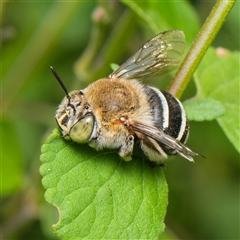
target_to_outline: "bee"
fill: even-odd
[[[62,134],[63,138],[79,143],[86,143],[91,147],[97,150],[108,149],[117,149],[119,156],[124,160],[129,162],[132,158],[133,149],[135,143],[139,141],[140,147],[147,158],[155,165],[162,165],[164,160],[170,155],[178,154],[193,163],[193,156],[198,155],[185,145],[189,134],[189,126],[185,111],[180,101],[167,92],[148,85],[144,85],[141,81],[162,75],[174,69],[180,64],[185,46],[185,37],[183,31],[171,30],[160,33],[144,44],[139,50],[117,69],[106,78],[100,79],[92,83],[83,90],[76,90],[69,93],[61,80],[53,68],[51,67],[52,72],[62,87],[66,95],[57,109],[55,117]]]

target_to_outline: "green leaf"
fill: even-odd
[[[117,70],[119,67],[119,65],[115,63],[111,63],[110,66],[113,71]]]
[[[194,75],[195,81],[197,88],[197,94],[196,99],[207,98],[215,99],[221,103],[225,110],[225,114],[221,117],[217,119],[218,122],[229,139],[238,151],[240,152],[240,147],[239,138],[240,134],[239,117],[240,110],[239,93],[239,78],[240,80],[239,71],[239,52],[228,52],[225,56],[218,57],[214,48],[210,48],[207,53],[204,57],[202,61]]]
[[[2,182],[0,191],[2,196],[6,196],[11,194],[17,191],[21,187],[22,173],[23,169],[21,168],[23,167],[22,163],[23,161],[21,152],[19,144],[13,124],[8,120],[6,119],[1,119],[1,123],[0,121],[1,127],[1,159],[2,157],[1,166],[1,174],[2,174],[1,178]],[[14,149],[13,151],[13,147],[14,145]]]
[[[42,177],[42,183],[46,190],[45,197],[47,201],[57,207],[60,218],[57,224],[53,227],[56,234],[62,239],[150,239],[157,239],[158,235],[164,230],[164,224],[163,222],[166,211],[167,203],[167,185],[161,168],[152,168],[148,166],[144,160],[135,159],[129,162],[125,162],[120,159],[116,152],[97,152],[86,145],[81,145],[68,141],[63,140],[60,136],[59,131],[55,129],[42,147],[42,153],[41,157],[42,165],[40,169]]]
[[[122,0],[123,3],[131,8],[135,12],[137,13],[140,18],[146,22],[147,28],[149,28],[156,34],[163,31],[173,29],[180,30],[184,30],[186,37],[187,41],[192,41],[195,37],[199,29],[199,22],[198,17],[191,5],[188,1],[134,1]],[[191,24],[188,23],[191,22]]]
[[[189,120],[200,121],[208,121],[213,120],[223,115],[225,111],[225,110],[221,103],[220,102],[213,99],[193,99],[195,100],[190,100],[183,103],[185,109]]]

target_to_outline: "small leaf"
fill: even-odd
[[[43,177],[42,181],[43,185],[46,189],[45,197],[47,201],[57,207],[60,218],[58,222],[53,228],[58,237],[62,239],[150,239],[157,239],[158,235],[164,230],[164,224],[163,222],[166,211],[167,203],[167,187],[162,170],[161,168],[151,168],[143,160],[135,159],[129,162],[125,162],[120,159],[116,152],[97,152],[86,145],[81,145],[68,141],[62,139],[58,130],[54,130],[43,146],[41,158],[42,164],[40,171]]]
[[[223,115],[225,111],[225,110],[221,103],[220,102],[213,99],[195,99],[193,100],[184,102],[183,104],[187,114],[189,120],[200,121],[208,121],[213,120]]]
[[[110,66],[113,71],[117,70],[119,66],[119,65],[115,63],[111,63]]]
[[[225,110],[225,114],[217,120],[224,131],[226,135],[238,151],[240,152],[240,146],[239,137],[240,133],[239,116],[240,111],[239,92],[239,78],[240,80],[239,71],[239,52],[230,52],[222,57],[217,56],[216,52],[214,48],[210,48],[207,53],[204,57],[202,61],[194,75],[194,79],[196,83],[197,89],[197,94],[196,99],[208,98],[214,99],[220,102]]]

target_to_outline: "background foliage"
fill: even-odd
[[[2,99],[1,108],[2,112],[1,125],[2,177],[1,191],[2,196],[1,219],[3,239],[55,239],[50,226],[58,221],[57,211],[45,202],[39,169],[40,147],[55,126],[54,113],[63,96],[62,91],[50,73],[49,66],[52,65],[59,73],[69,90],[84,88],[88,83],[111,73],[110,62],[120,64],[150,37],[161,31],[169,29],[180,29],[185,32],[188,48],[214,4],[199,1],[163,2],[149,4],[143,3],[140,7],[131,2],[126,2],[126,6],[117,2],[73,2],[69,3],[57,1],[41,2],[1,2],[2,60]],[[188,146],[204,155],[206,159],[197,158],[195,164],[191,164],[178,157],[168,162],[168,169],[164,171],[169,188],[169,202],[166,220],[167,231],[160,237],[164,239],[239,239],[239,155],[215,120],[208,122],[191,122],[191,132]],[[239,2],[234,7],[213,45],[216,47],[221,46],[230,50],[239,50]],[[150,83],[164,90],[172,77],[168,75],[160,80],[155,80]],[[192,82],[183,96],[183,100],[196,95],[195,86]],[[225,92],[229,96],[233,93]]]

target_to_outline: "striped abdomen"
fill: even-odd
[[[167,92],[158,89],[150,86],[145,86],[145,92],[148,96],[154,120],[155,127],[160,130],[178,140],[183,143],[187,141],[189,129],[188,122],[185,111],[180,101]],[[158,142],[158,144],[163,152],[159,153],[166,159],[166,155],[172,155],[176,153],[174,149],[170,149],[170,148],[163,144]],[[146,145],[142,147],[145,153],[149,147],[149,151],[154,151],[154,147],[147,143],[142,143]],[[151,159],[149,160],[156,161]]]

